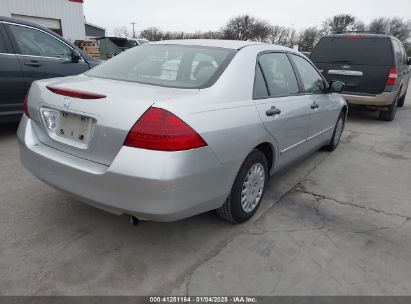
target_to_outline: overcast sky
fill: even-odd
[[[286,1],[266,0],[146,0],[103,0],[84,0],[84,10],[87,21],[107,28],[109,35],[114,28],[124,26],[131,28],[130,22],[137,22],[136,31],[140,31],[150,26],[156,26],[163,30],[178,31],[198,31],[216,30],[225,24],[228,19],[239,14],[247,14],[264,19],[272,23],[287,26],[292,26],[297,29],[320,24],[325,19],[336,14],[347,13],[355,15],[366,23],[376,17],[383,16],[390,17],[397,16],[411,20],[411,0],[344,0],[340,1],[324,0],[290,0]]]

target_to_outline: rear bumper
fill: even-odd
[[[355,105],[363,105],[380,107],[384,107],[388,106],[392,104],[397,93],[396,91],[392,92],[383,92],[382,94],[374,95],[362,95],[346,94],[342,94],[342,96],[346,99],[347,103]]]
[[[49,147],[39,142],[33,130],[30,119],[24,116],[21,121],[18,133],[21,160],[25,167],[34,175],[49,185],[74,195],[86,203],[115,214],[130,214],[140,218],[158,221],[173,221],[218,208],[224,203],[235,175],[233,168],[229,165],[221,164],[209,147],[193,150],[173,153],[152,151],[123,147],[109,167],[76,157]]]

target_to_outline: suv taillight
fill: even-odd
[[[390,69],[388,77],[386,84],[391,86],[396,84],[397,79],[398,77],[398,73],[397,69],[393,68],[394,69]]]
[[[24,112],[27,117],[31,117],[29,116],[28,107],[28,99],[29,93],[27,93],[24,100]]]
[[[130,131],[124,143],[125,147],[126,146],[151,150],[166,151],[180,151],[193,149],[208,146],[201,136],[182,120],[173,114],[163,109],[151,107],[143,114]]]

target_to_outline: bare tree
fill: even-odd
[[[255,21],[255,18],[252,17],[248,15],[242,15],[244,16],[239,16],[231,19],[222,30],[226,39],[237,40],[247,40],[251,38],[252,38],[252,25]]]
[[[277,25],[275,25],[270,28],[270,41],[275,44],[283,45],[287,45],[289,38],[290,32],[290,28],[285,27]]]
[[[322,32],[323,34],[327,34],[348,31],[361,31],[365,30],[365,26],[363,22],[357,19],[355,16],[347,14],[340,14],[342,15],[337,15],[325,20],[323,23]]]
[[[320,32],[317,27],[311,27],[302,31],[299,35],[298,42],[299,50],[305,52],[311,52],[314,46],[318,41],[320,37]]]
[[[118,27],[113,30],[113,33],[115,37],[118,37],[127,38],[131,37],[131,35],[127,28],[128,27],[122,26],[124,27]]]
[[[261,20],[256,20],[256,21],[253,25],[253,38],[250,38],[253,40],[263,42],[270,41],[271,30],[271,26],[268,22]]]
[[[292,48],[297,45],[298,45],[298,35],[296,30],[292,28],[290,28],[289,33],[289,35],[287,43],[285,46]]]
[[[376,33],[388,33],[389,24],[389,20],[388,18],[380,17],[373,20],[372,21],[368,26],[368,30],[371,32]]]
[[[163,40],[164,38],[164,34],[162,31],[155,27],[151,27],[146,29],[141,32],[140,37],[144,38],[150,41],[156,41]]]
[[[406,21],[400,18],[396,17],[389,20],[389,33],[404,43],[406,43],[409,38],[410,38],[411,30],[411,20]]]
[[[223,33],[220,31],[209,31],[202,33],[202,39],[223,39]]]
[[[386,33],[394,36],[400,40],[404,43],[406,43],[408,39],[411,35],[411,20],[405,20],[397,17],[391,18],[393,19],[381,17],[373,20],[368,27],[369,31],[377,33]]]
[[[243,15],[232,18],[221,30],[225,39],[238,40],[244,40],[242,41],[250,40],[254,40],[263,41],[269,38],[270,34],[270,25],[266,22],[255,18],[248,15]]]

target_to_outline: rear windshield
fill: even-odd
[[[219,48],[173,45],[145,45],[133,48],[115,57],[91,70],[86,74],[89,76],[135,82],[146,84],[178,88],[204,88],[213,85],[225,69],[235,54],[235,50]]]
[[[391,41],[387,38],[364,37],[358,38],[348,37],[327,37],[321,39],[311,54],[310,59],[315,62],[326,63],[342,63],[364,65],[368,65],[391,66],[393,59]]]

